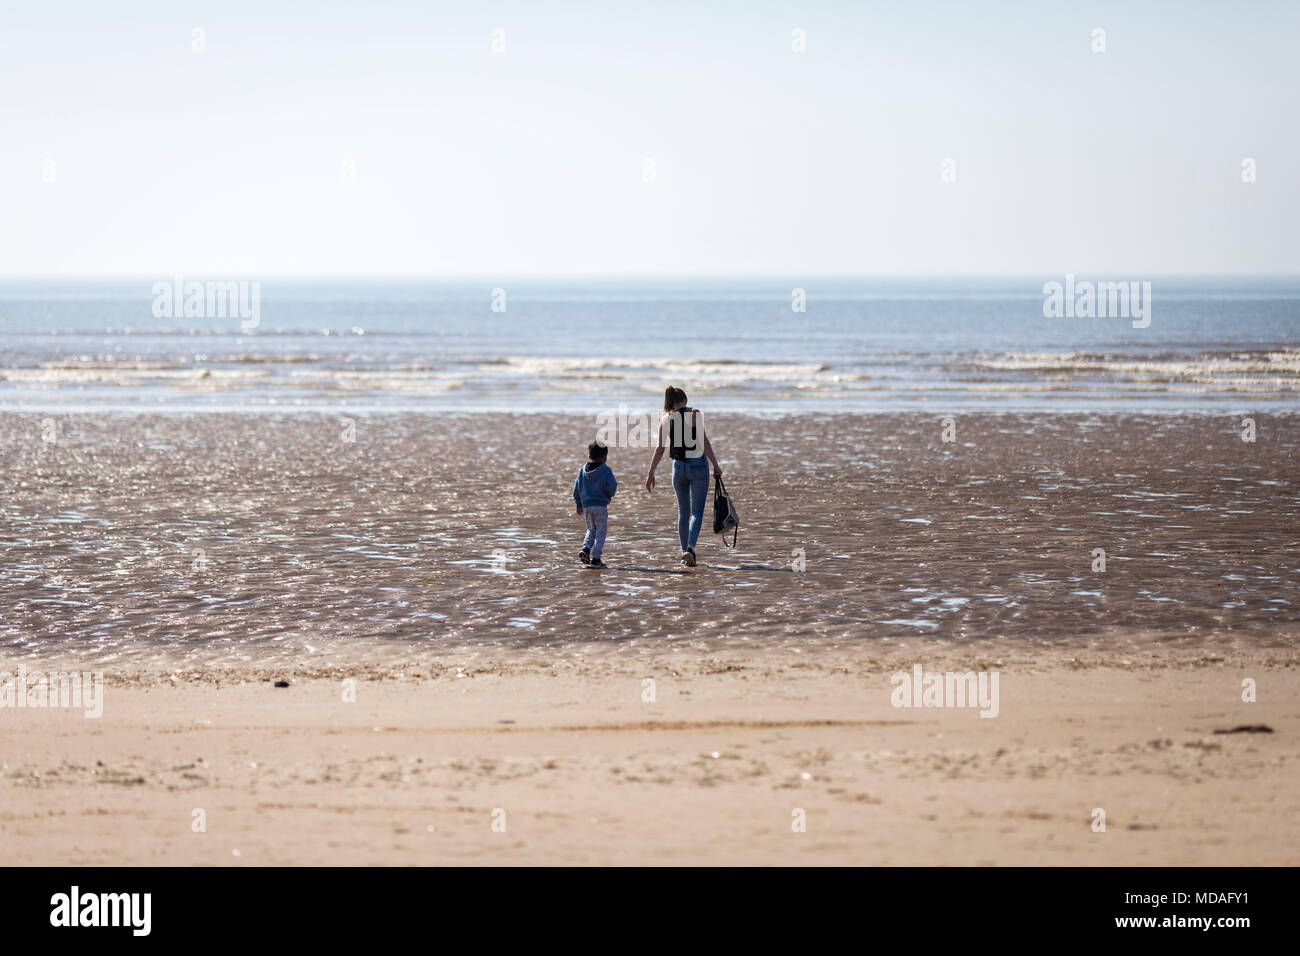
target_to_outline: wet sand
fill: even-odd
[[[0,669],[103,671],[104,716],[90,720],[68,710],[0,708],[0,832],[11,863],[1295,863],[1300,857],[1300,724],[1298,419],[1257,415],[1257,441],[1241,442],[1238,417],[958,415],[955,442],[944,442],[939,414],[762,419],[717,415],[708,420],[743,517],[739,550],[725,551],[706,530],[697,571],[680,573],[666,468],[653,497],[641,490],[646,450],[613,448],[610,460],[622,486],[612,506],[606,572],[581,570],[569,487],[595,423],[528,416],[376,416],[352,420],[225,415],[53,416],[0,415],[5,489]],[[999,716],[983,720],[974,709],[892,707],[890,674],[925,669],[1000,673]],[[1257,703],[1241,701],[1244,679],[1256,681]],[[191,831],[193,809],[205,810],[206,833]],[[793,811],[806,811],[807,832],[791,832]],[[1092,830],[1094,808],[1107,811],[1107,832]],[[1264,723],[1273,733],[1214,733]],[[504,810],[505,832],[492,831],[493,809]]]

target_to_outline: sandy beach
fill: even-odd
[[[0,708],[0,827],[6,862],[21,864],[676,864],[1293,864],[1300,861],[1300,639],[1295,417],[1256,415],[1256,441],[1242,442],[1239,416],[959,415],[947,443],[939,413],[788,418],[713,415],[709,426],[743,516],[738,550],[726,551],[707,533],[694,573],[678,568],[667,473],[653,497],[642,490],[646,450],[610,449],[621,488],[611,507],[608,572],[582,570],[569,488],[595,424],[540,416],[2,415],[5,552],[0,670],[102,672],[103,716],[88,719],[72,708]],[[999,701],[992,720],[970,707],[895,707],[893,674],[924,671],[998,674]]]

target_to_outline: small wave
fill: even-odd
[[[117,385],[180,384],[209,381],[215,385],[224,381],[232,383],[272,376],[272,370],[242,370],[205,367],[183,368],[170,367],[156,368],[133,368],[129,366],[91,366],[86,367],[29,368],[7,369],[0,371],[0,379],[15,382],[33,384],[78,384],[95,383]]]
[[[1116,355],[1081,352],[1055,353],[1008,353],[998,358],[976,360],[970,364],[986,369],[1008,371],[1066,371],[1124,373],[1136,375],[1195,376],[1239,375],[1247,373],[1279,374],[1300,374],[1300,349],[1283,348],[1264,352],[1203,353],[1199,355],[1156,355],[1144,356]]]
[[[161,361],[117,360],[110,358],[91,358],[87,357],[75,360],[63,360],[40,362],[36,367],[42,370],[58,371],[65,370],[96,370],[100,369],[111,370],[144,371],[176,369],[186,367],[183,363]]]
[[[661,373],[667,376],[675,375],[691,381],[730,380],[744,379],[782,381],[818,374],[829,370],[830,366],[823,363],[787,363],[771,361],[751,361],[727,360],[718,362],[661,358],[510,357],[504,360],[505,367],[516,374],[544,376],[589,377],[608,377],[612,371],[628,378],[636,378],[651,373]],[[500,363],[481,363],[486,371]]]
[[[221,362],[244,364],[307,364],[321,361],[325,358],[318,354],[251,353],[229,355],[223,354],[218,357]]]

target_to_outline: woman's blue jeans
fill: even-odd
[[[673,461],[672,478],[674,491],[678,506],[678,535],[682,550],[693,549],[700,533],[709,485],[709,470],[706,456],[692,459]]]

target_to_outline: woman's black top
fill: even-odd
[[[695,409],[687,406],[670,413],[668,421],[669,439],[669,456],[673,461],[699,458],[704,452],[701,437],[697,434]]]

